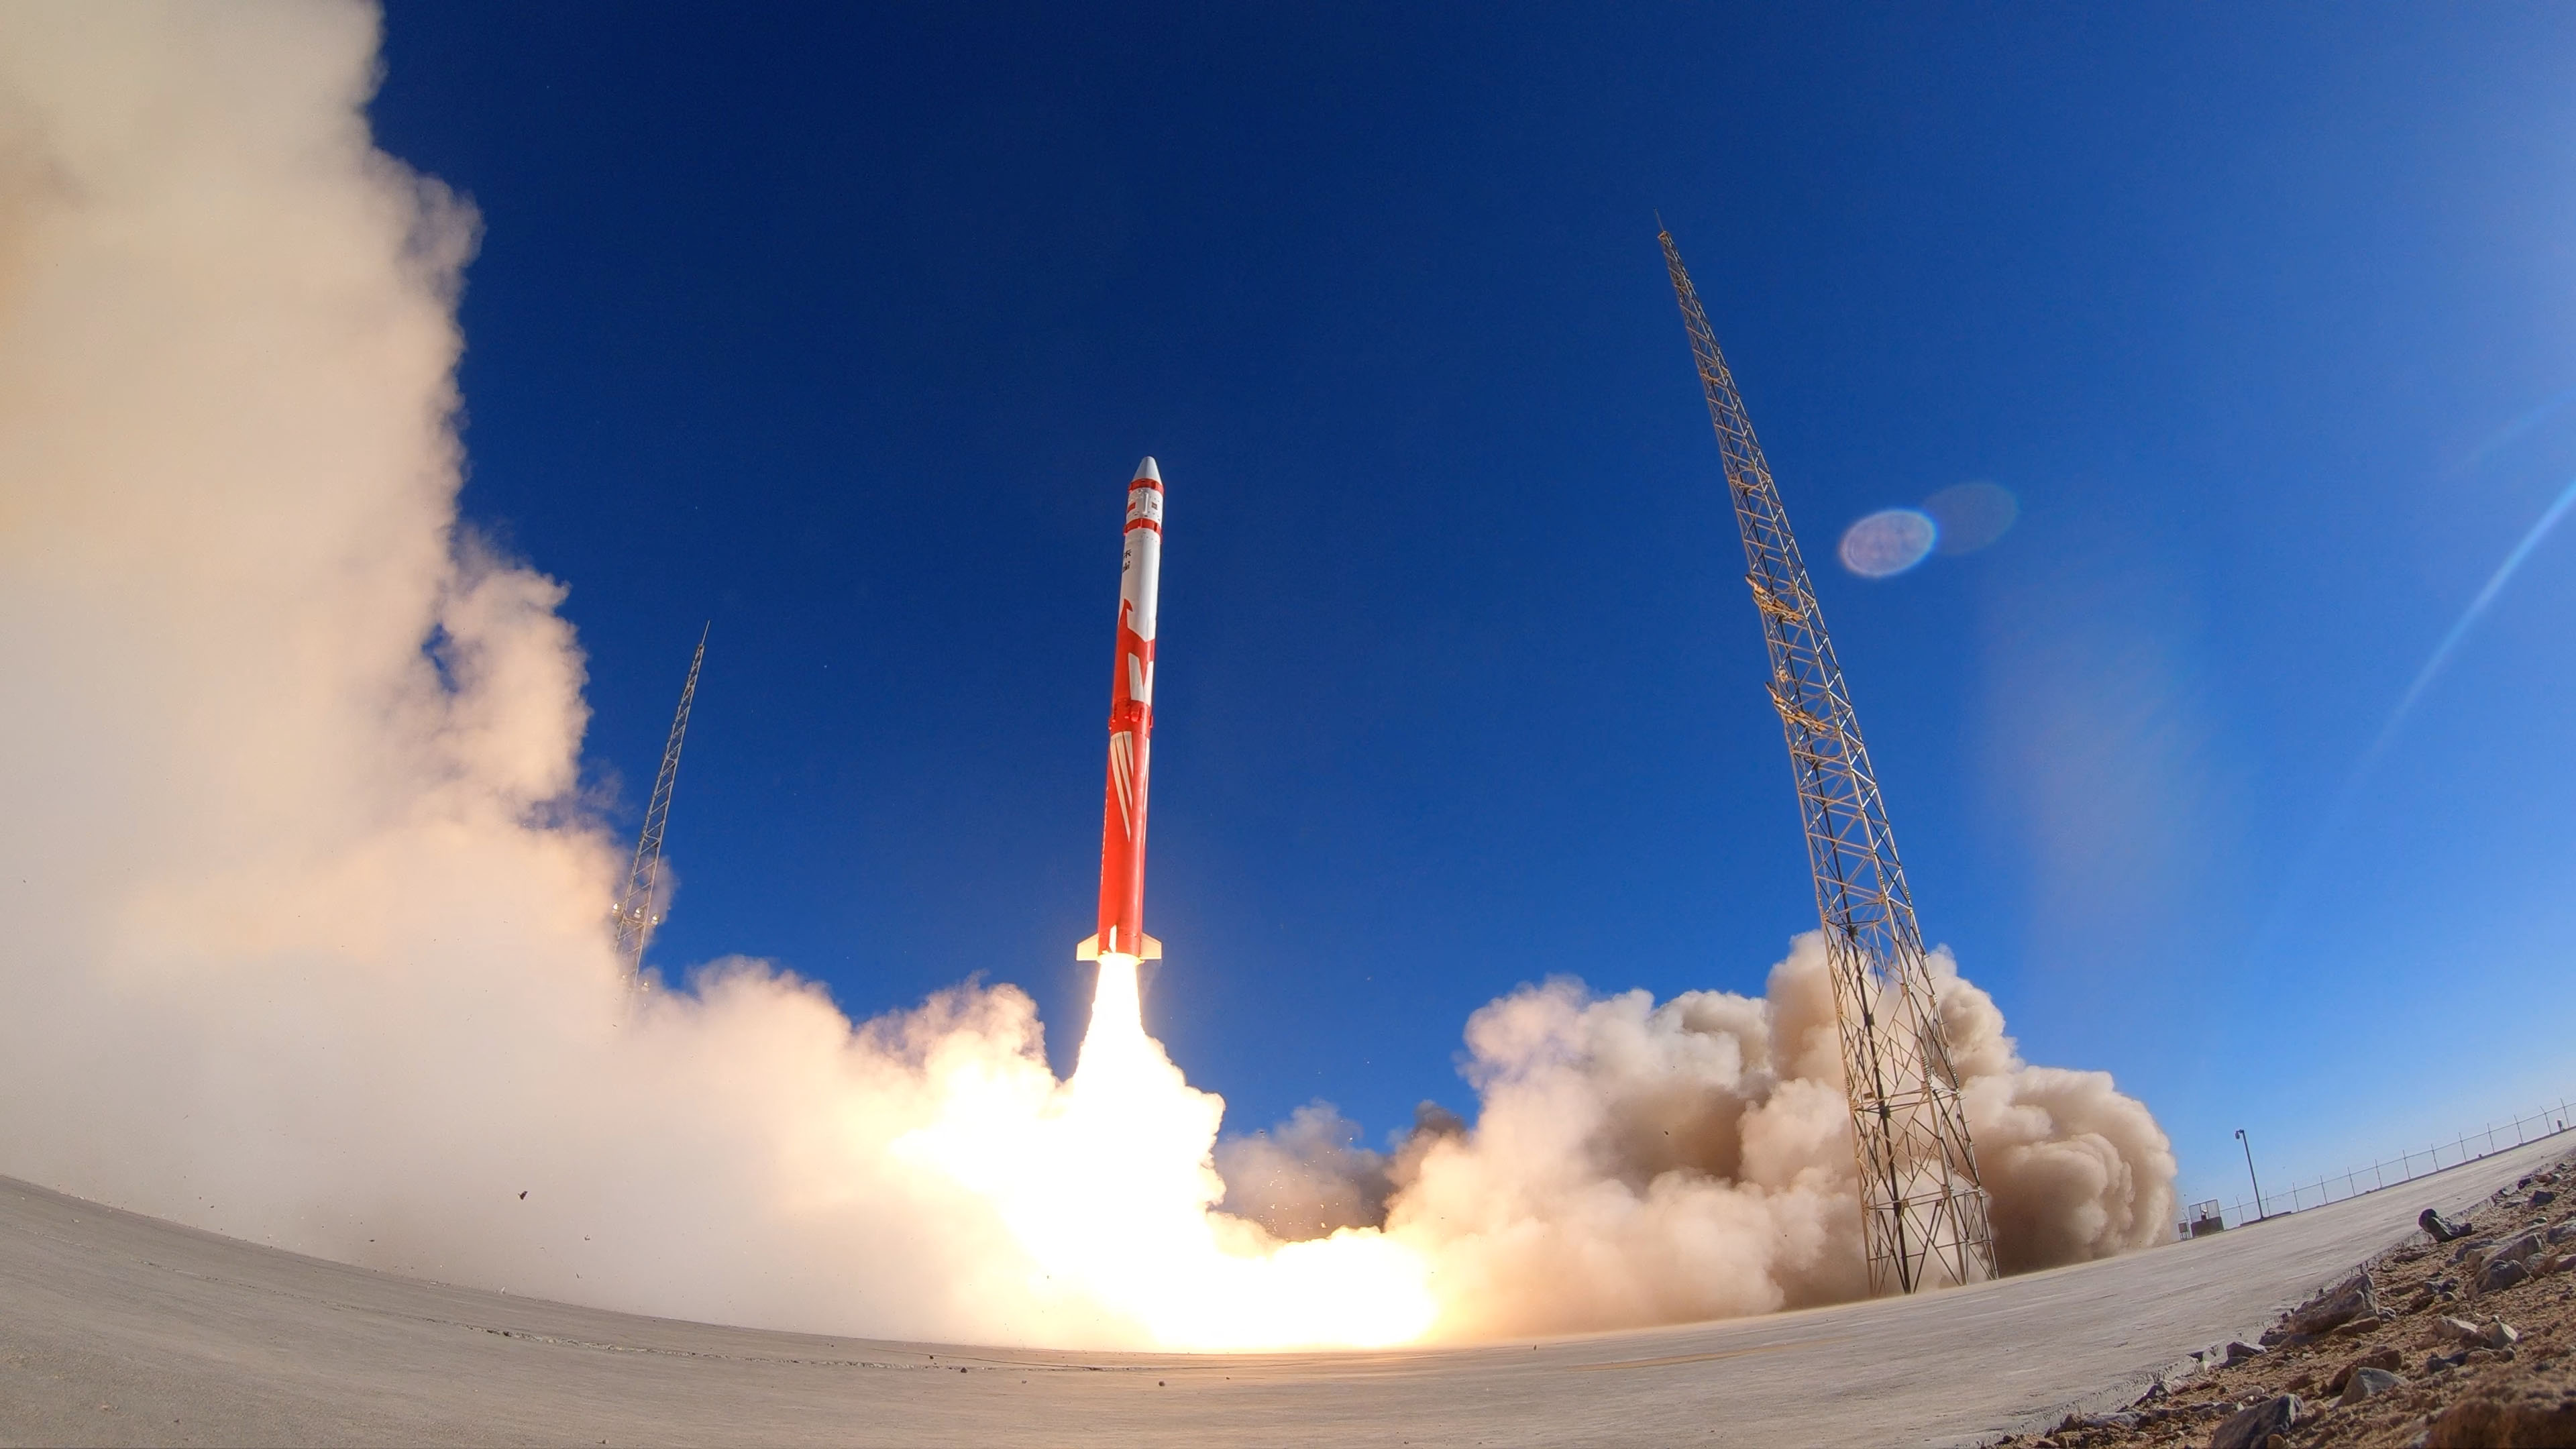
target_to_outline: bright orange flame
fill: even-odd
[[[935,1163],[993,1206],[1038,1271],[1030,1292],[1073,1316],[1124,1320],[1157,1347],[1209,1350],[1383,1346],[1415,1340],[1429,1329],[1437,1313],[1426,1264],[1417,1252],[1373,1229],[1342,1230],[1325,1239],[1282,1244],[1257,1225],[1211,1210],[1225,1189],[1210,1159],[1224,1105],[1219,1097],[1193,1089],[1142,1026],[1135,957],[1102,956],[1092,1017],[1073,1076],[1035,1099],[1018,1083],[988,1078],[948,1082],[942,1120],[904,1140],[903,1151]]]

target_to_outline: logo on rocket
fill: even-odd
[[[1095,961],[1105,953],[1160,960],[1162,944],[1141,929],[1152,717],[1152,697],[1164,492],[1156,461],[1149,456],[1139,464],[1129,488],[1113,670],[1098,909],[1096,933],[1079,944],[1076,958]]]

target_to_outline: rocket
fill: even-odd
[[[1096,960],[1105,954],[1121,954],[1139,959],[1161,959],[1161,942],[1141,930],[1156,629],[1164,492],[1156,462],[1150,455],[1140,462],[1128,491],[1109,723],[1109,742],[1096,933],[1077,946],[1077,960]]]

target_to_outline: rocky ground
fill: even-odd
[[[2229,1342],[2196,1354],[2120,1412],[2069,1418],[2045,1436],[2008,1436],[1995,1443],[2017,1449],[2317,1449],[2323,1446],[2576,1446],[2576,1271],[2576,1153],[2498,1193],[2462,1222],[2426,1212],[2418,1235],[2360,1266],[2351,1277],[2285,1315],[2255,1343]]]

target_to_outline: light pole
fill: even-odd
[[[2240,1127],[2234,1134],[2244,1147],[2248,1167],[2249,1179],[2252,1183],[2255,1195],[2258,1221],[2262,1220],[2268,1216],[2264,1208],[2259,1186],[2259,1179],[2256,1175],[2250,1148],[2250,1140],[2245,1130]]]

